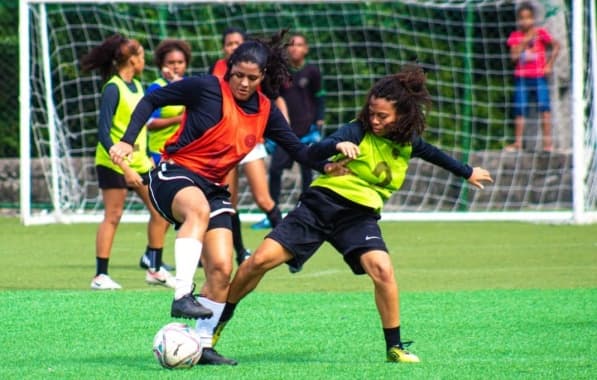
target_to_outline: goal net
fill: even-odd
[[[391,198],[384,210],[384,218],[406,220],[550,220],[583,222],[595,219],[597,208],[597,135],[595,91],[596,46],[594,1],[574,1],[574,9],[564,0],[535,0],[537,24],[546,28],[560,44],[560,53],[548,78],[554,150],[546,153],[542,145],[542,118],[532,94],[525,123],[523,149],[513,152],[503,149],[514,140],[514,69],[506,42],[510,33],[516,29],[517,1],[400,0],[363,2],[351,1],[231,1],[227,2],[181,1],[114,1],[24,0],[20,4],[21,138],[21,212],[24,223],[87,221],[100,220],[103,212],[93,161],[97,138],[97,122],[102,81],[99,75],[81,74],[79,58],[109,35],[117,32],[139,40],[145,48],[147,65],[141,79],[147,86],[159,73],[151,64],[153,51],[163,38],[180,38],[189,42],[193,51],[189,74],[203,74],[221,54],[221,33],[228,25],[243,28],[251,35],[264,36],[286,27],[306,34],[310,47],[308,61],[320,66],[326,94],[325,134],[332,132],[358,114],[370,86],[382,76],[398,71],[403,64],[416,61],[428,72],[428,86],[434,100],[424,138],[463,161],[489,169],[496,182],[482,191],[471,188],[466,182],[421,160],[412,159],[404,187]],[[283,210],[289,210],[297,200],[301,186],[297,167],[284,173],[280,203]],[[241,175],[240,209],[245,220],[262,217]],[[124,220],[145,220],[148,216],[137,196],[131,195],[127,202]]]

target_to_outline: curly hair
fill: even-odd
[[[186,64],[189,65],[191,58],[191,48],[189,44],[185,41],[177,39],[166,39],[159,43],[154,53],[154,62],[156,66],[160,70],[163,66],[166,55],[173,51],[180,51],[184,55]]]
[[[242,62],[249,62],[257,64],[261,72],[265,74],[263,81],[261,83],[262,92],[270,98],[277,98],[280,86],[284,83],[290,80],[286,55],[286,45],[284,42],[284,36],[288,30],[282,30],[271,36],[269,40],[255,39],[251,39],[241,44],[232,54],[228,60],[227,65],[227,71],[223,79],[227,81],[230,79],[230,70],[233,65]]]
[[[421,135],[426,127],[425,114],[431,104],[431,97],[425,85],[426,77],[422,68],[410,63],[397,73],[383,78],[376,82],[369,92],[366,103],[359,114],[358,119],[367,131],[371,131],[369,108],[371,98],[385,99],[393,104],[397,115],[397,120],[387,127],[387,132],[384,137],[401,144],[410,143],[415,136]]]
[[[130,57],[139,53],[141,46],[137,40],[133,39],[129,39],[119,34],[114,34],[105,39],[102,43],[94,48],[81,58],[81,67],[84,72],[88,72],[98,68],[104,80],[116,73],[119,68],[126,64]]]

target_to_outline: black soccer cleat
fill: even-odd
[[[149,269],[150,260],[149,259],[145,254],[143,254],[140,259],[139,266],[143,269]],[[174,271],[176,269],[174,267],[163,262],[162,263],[161,267],[170,272],[170,271]]]
[[[171,316],[175,318],[202,319],[212,318],[213,312],[199,303],[192,293],[187,294],[181,298],[177,300],[173,300],[171,308]]]
[[[238,364],[236,360],[226,358],[210,347],[211,348],[204,348],[200,359],[198,363],[200,365],[229,365],[234,366]]]

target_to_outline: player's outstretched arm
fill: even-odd
[[[484,189],[483,183],[485,182],[489,183],[493,183],[493,179],[492,179],[490,174],[487,170],[480,167],[474,167],[471,176],[466,180],[471,184],[476,187],[480,189]]]

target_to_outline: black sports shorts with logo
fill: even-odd
[[[149,192],[152,203],[158,212],[168,221],[174,225],[177,230],[182,223],[174,218],[171,207],[174,198],[177,192],[186,187],[193,186],[198,187],[204,194],[210,206],[210,221],[208,226],[208,230],[215,228],[232,228],[231,215],[236,212],[230,201],[230,194],[225,185],[218,185],[183,167],[172,163],[161,162],[157,167],[150,172],[149,181]]]
[[[380,215],[373,210],[348,200],[325,188],[319,187],[311,187],[302,194],[297,205],[267,237],[276,241],[288,250],[294,257],[286,263],[292,268],[298,269],[311,258],[324,241],[328,242],[339,252],[355,274],[365,274],[364,270],[360,263],[360,256],[368,251],[377,250],[388,251],[382,236],[378,222]]]

